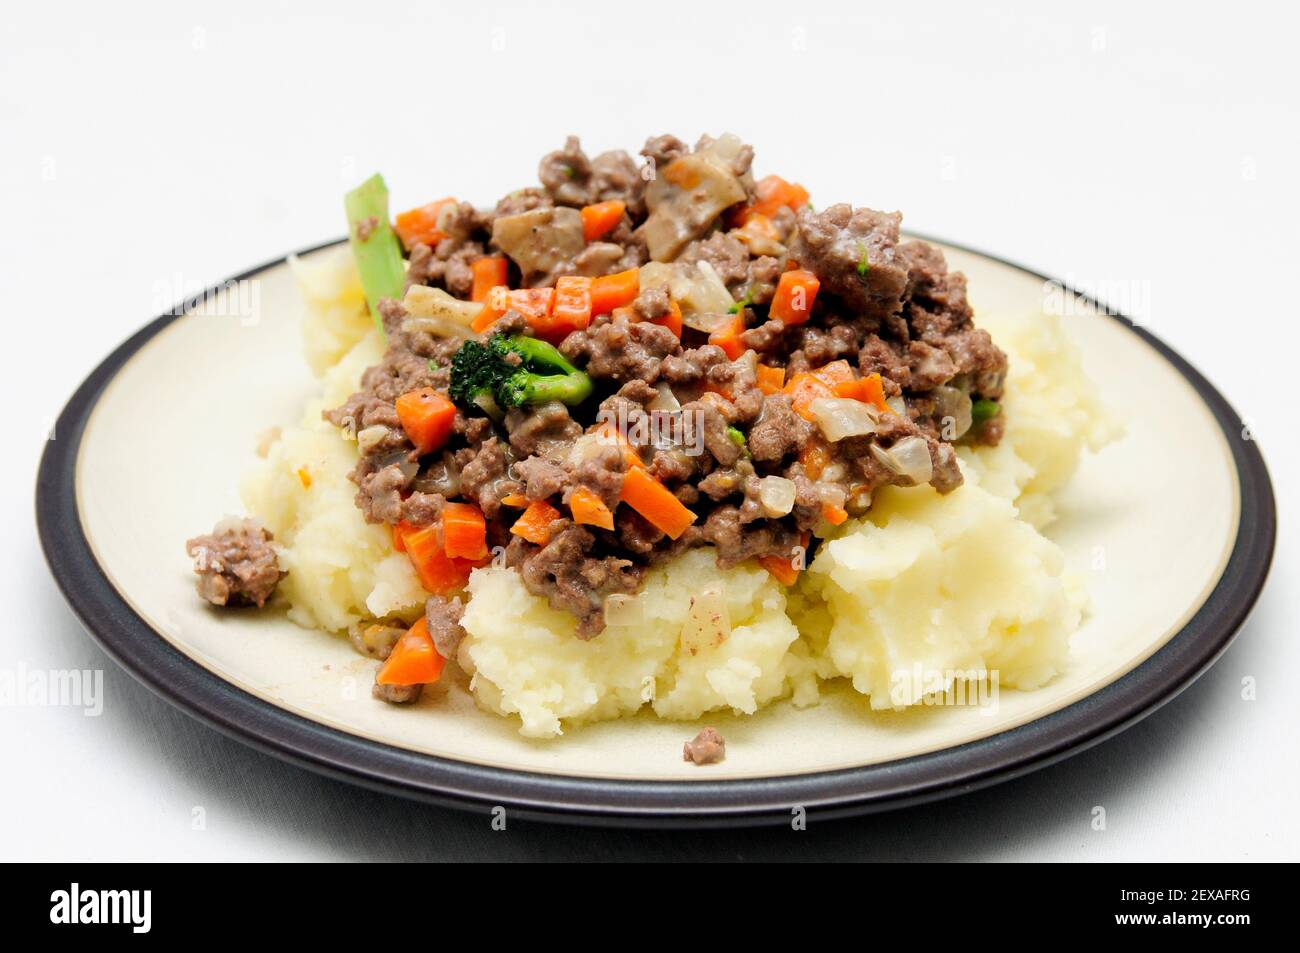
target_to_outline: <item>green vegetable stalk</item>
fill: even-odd
[[[350,244],[360,275],[370,312],[382,335],[384,326],[377,307],[381,298],[402,298],[405,281],[405,269],[400,244],[389,223],[388,191],[381,175],[376,174],[345,195],[345,208],[348,220]]]
[[[501,408],[540,404],[555,400],[570,406],[580,404],[592,394],[593,384],[589,376],[569,363],[555,347],[536,338],[521,335],[507,336],[495,334],[484,343],[468,339],[452,358],[449,393],[452,399],[466,406],[483,407],[492,403]]]

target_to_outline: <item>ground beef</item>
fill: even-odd
[[[748,284],[750,256],[748,248],[741,242],[725,233],[717,232],[705,239],[690,242],[677,258],[677,262],[690,263],[707,262],[733,293]]]
[[[813,427],[809,422],[794,412],[790,398],[780,394],[765,396],[761,417],[748,434],[748,446],[754,460],[765,463],[779,464],[785,457],[798,452],[813,435]]]
[[[650,161],[653,167],[657,168],[665,166],[688,152],[688,148],[684,142],[676,137],[666,134],[647,139],[640,153]]]
[[[911,386],[916,390],[927,391],[946,383],[957,373],[956,365],[946,351],[922,341],[914,341],[909,344],[908,358]]]
[[[718,763],[725,759],[725,738],[713,727],[704,727],[691,741],[685,742],[683,750],[683,760],[699,765]]]
[[[410,704],[416,702],[421,696],[424,686],[420,684],[410,685],[396,685],[380,684],[377,680],[372,688],[372,697],[393,704]]]
[[[571,444],[582,432],[582,427],[573,420],[567,407],[559,401],[552,401],[533,408],[527,412],[516,409],[507,414],[506,422],[511,449],[521,458],[545,453],[555,448]]]
[[[564,467],[557,463],[543,457],[530,457],[514,465],[514,474],[525,486],[524,494],[529,498],[541,500],[562,492],[569,484],[568,474]]]
[[[743,345],[760,353],[775,350],[781,343],[786,327],[782,321],[775,319],[771,319],[758,326],[749,328],[742,333],[741,337]]]
[[[508,216],[518,214],[540,208],[552,207],[554,203],[549,194],[544,190],[531,187],[517,190],[503,197],[497,204],[494,210],[494,216]]]
[[[859,315],[876,320],[899,313],[908,283],[908,261],[897,248],[901,215],[838,204],[819,213],[806,209],[798,214],[796,231],[790,249],[791,255],[805,268],[815,272],[821,283],[821,292],[835,295]]]
[[[567,610],[578,620],[577,636],[588,640],[604,628],[604,597],[614,593],[633,593],[639,588],[643,569],[629,560],[617,557],[595,558],[589,555],[595,541],[593,534],[584,527],[568,524],[543,547],[531,547],[519,562],[521,576],[530,592],[546,597],[553,608]],[[512,559],[508,550],[507,560]]]
[[[604,315],[594,320],[586,330],[575,331],[566,337],[560,349],[570,360],[584,364],[586,372],[594,378],[621,381],[636,379],[652,384],[658,377],[663,359],[677,350],[679,345],[676,335],[666,327],[644,322],[630,322],[623,316]]]
[[[216,606],[254,605],[261,608],[272,595],[279,581],[286,574],[279,569],[275,552],[272,546],[273,536],[255,520],[244,519],[220,522],[211,534],[198,536],[186,542],[186,551],[194,561],[193,569],[198,576],[197,591],[202,598]]]
[[[489,519],[495,519],[500,513],[502,498],[521,489],[520,483],[508,477],[508,471],[513,461],[508,447],[495,436],[485,441],[477,448],[463,451],[466,455],[463,461],[459,461],[461,468],[461,491],[463,496],[475,502]]]
[[[611,200],[623,201],[633,215],[640,215],[644,209],[642,195],[645,183],[635,163],[627,153],[621,150],[602,153],[593,160],[588,160],[576,136],[568,136],[563,148],[545,156],[539,166],[539,179],[555,203],[579,208],[583,206]]]
[[[426,622],[436,650],[444,659],[454,659],[460,643],[466,633],[459,623],[465,610],[460,598],[449,598],[445,596],[435,595],[428,599],[426,605]]]
[[[355,501],[368,523],[397,523],[402,517],[403,495],[410,485],[413,478],[413,472],[394,462],[360,478]]]
[[[697,383],[703,379],[710,368],[727,361],[726,354],[717,345],[703,345],[705,346],[684,351],[680,354],[666,357],[662,363],[661,371],[664,379],[673,384],[688,384]]]
[[[671,298],[665,287],[642,289],[632,305],[634,313],[638,320],[645,321],[654,321],[671,314]]]

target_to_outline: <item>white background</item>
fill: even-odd
[[[1300,854],[1295,535],[1296,293],[1300,93],[1293,18],[1267,6],[1074,4],[1055,14],[1034,3],[975,10],[973,4],[605,3],[582,6],[316,2],[298,9],[271,3],[11,5],[0,28],[0,306],[4,307],[3,400],[9,423],[2,500],[0,668],[104,669],[106,708],[98,719],[64,708],[0,707],[0,858],[146,859],[702,857],[1056,859],[1297,858]],[[342,233],[340,194],[376,168],[386,173],[398,209],[449,193],[484,204],[534,179],[537,159],[575,131],[593,153],[670,130],[682,137],[732,129],[757,146],[757,169],[801,180],[819,205],[841,200],[904,211],[910,228],[967,243],[1104,292],[1204,370],[1249,421],[1269,460],[1281,511],[1281,538],[1270,587],[1231,651],[1183,696],[1120,737],[1051,769],[987,791],[907,812],[791,831],[672,834],[578,831],[520,823],[493,834],[485,820],[364,792],[284,765],[205,729],[131,682],[84,635],[47,574],[35,536],[31,504],[37,456],[61,404],[109,349],[175,300],[262,261]],[[141,421],[141,448],[181,474],[199,461],[170,460]],[[1093,807],[1106,808],[1106,830],[1092,829]],[[194,807],[206,811],[206,831],[190,828]],[[1244,678],[1256,680],[1258,699],[1242,700]]]

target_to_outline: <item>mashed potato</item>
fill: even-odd
[[[1052,496],[1066,484],[1075,471],[1085,448],[1095,452],[1119,435],[1119,426],[1097,399],[1080,362],[1078,350],[1065,334],[1059,316],[1043,313],[1008,319],[1001,316],[980,317],[980,324],[1009,355],[1009,375],[1002,408],[1007,417],[1005,435],[997,447],[958,448],[967,478],[993,493],[1015,503],[1020,517],[1041,530],[1056,518]]]
[[[788,591],[754,564],[721,571],[708,548],[693,550],[651,572],[642,591],[610,615],[607,630],[588,642],[574,638],[574,620],[527,591],[515,571],[487,567],[471,576],[459,660],[480,706],[519,720],[521,733],[538,738],[560,735],[567,726],[625,716],[646,707],[665,719],[694,719],[717,709],[749,714],[784,696],[803,706],[817,702],[819,680],[845,678],[878,709],[908,706],[966,673],[996,670],[1001,686],[1031,689],[1054,677],[1067,664],[1069,637],[1079,623],[1086,599],[1064,574],[1061,550],[1037,531],[1054,517],[1051,495],[1069,479],[1084,448],[1098,449],[1115,430],[1097,403],[1058,318],[1038,316],[983,322],[1011,357],[1006,435],[1000,447],[960,449],[968,484],[944,497],[928,487],[882,490],[867,518],[847,522],[820,550],[798,584]],[[353,503],[355,489],[346,476],[358,457],[355,444],[319,417],[322,408],[339,405],[355,388],[364,368],[380,359],[383,344],[367,318],[351,257],[341,253],[294,266],[308,307],[304,329],[309,363],[321,378],[321,396],[309,403],[300,426],[286,429],[243,483],[244,504],[274,532],[288,576],[280,585],[295,623],[338,632],[367,617],[417,618],[426,597],[405,557],[393,551],[387,529],[366,524]]]
[[[792,691],[792,678],[808,678],[788,651],[800,634],[785,612],[786,598],[781,586],[757,565],[720,570],[711,551],[700,549],[651,571],[643,588],[598,637],[586,642],[575,639],[573,617],[550,608],[545,599],[529,593],[512,569],[476,570],[469,585],[470,601],[461,623],[467,632],[458,660],[472,675],[472,688],[482,705],[503,715],[519,715],[524,735],[543,737],[561,733],[562,722],[602,720],[629,714],[648,704],[662,718],[691,719],[718,708],[748,713]],[[719,643],[709,640],[692,654],[682,639],[694,610],[714,592],[723,597],[731,633]]]

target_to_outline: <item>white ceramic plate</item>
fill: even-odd
[[[551,742],[521,739],[514,722],[477,710],[462,683],[443,685],[409,708],[370,699],[371,668],[343,639],[298,628],[278,614],[212,611],[196,598],[183,542],[222,515],[241,511],[236,486],[252,458],[255,434],[273,424],[294,422],[314,384],[299,355],[301,303],[282,259],[229,281],[147,326],[106,359],[68,403],[41,464],[37,503],[41,537],[54,575],[92,635],[126,668],[165,697],[231,735],[308,767],[375,787],[444,803],[614,823],[751,823],[787,818],[794,806],[828,814],[872,810],[959,792],[1047,764],[1119,731],[1176,694],[1219,656],[1243,621],[1266,578],[1275,532],[1274,502],[1264,464],[1229,405],[1198,373],[1151,335],[1076,299],[1066,326],[1107,401],[1126,412],[1127,436],[1083,465],[1060,501],[1061,518],[1048,531],[1089,579],[1094,611],[1072,641],[1070,671],[1038,691],[1001,693],[997,704],[873,714],[855,692],[830,689],[819,706],[797,711],[783,703],[750,718],[710,717],[728,739],[728,760],[705,771],[683,763],[678,752],[695,727],[640,717],[576,729]],[[966,272],[977,313],[1038,311],[1045,278],[986,256],[942,244],[952,266]]]

